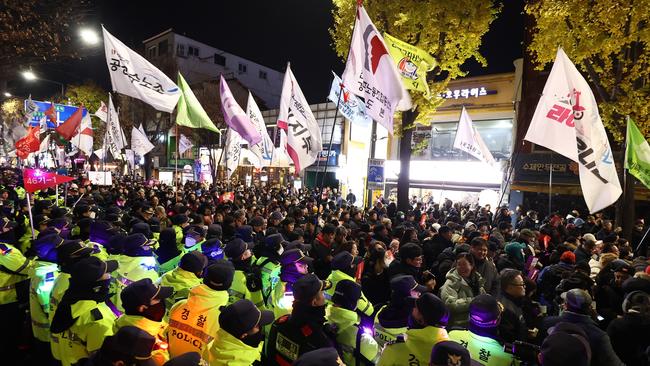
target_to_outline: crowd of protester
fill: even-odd
[[[408,211],[399,211],[395,202],[381,199],[364,210],[350,193],[344,199],[335,189],[320,193],[307,189],[206,185],[190,181],[178,187],[119,179],[111,186],[94,186],[82,177],[55,192],[49,189],[27,196],[18,170],[4,169],[0,183],[0,315],[2,319],[0,355],[27,365],[468,365],[603,365],[650,365],[650,271],[643,219],[636,222],[630,238],[621,237],[621,228],[603,216],[574,211],[542,217],[533,210],[521,212],[455,203],[414,200]]]

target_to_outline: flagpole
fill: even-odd
[[[551,162],[549,172],[549,183],[548,202],[548,213],[549,217],[551,216],[551,212],[552,212],[551,208],[552,200],[552,186],[553,166],[553,153],[551,153]]]
[[[33,218],[32,213],[30,192],[26,192],[27,201],[30,223],[31,230],[32,236],[32,240],[35,240],[36,238],[33,221],[34,221]]]
[[[178,202],[178,189],[179,191],[178,184],[178,161],[180,157],[179,150],[179,143],[180,137],[178,128],[178,124],[175,125],[176,143],[176,151],[175,168],[174,183],[176,187],[175,201]],[[172,118],[172,115],[170,112],[170,122]]]
[[[224,153],[224,152],[226,148],[225,143],[225,139],[223,144],[221,153],[219,159],[217,163],[217,176],[218,174],[218,169],[221,163]],[[226,137],[228,136],[227,133],[228,134],[230,127],[231,126],[227,126],[225,133],[226,133]],[[227,176],[227,173],[226,174]]]

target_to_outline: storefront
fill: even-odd
[[[454,201],[473,202],[483,201],[489,196],[491,202],[496,197],[500,197],[505,179],[505,172],[510,161],[513,148],[514,128],[516,124],[516,103],[519,98],[518,87],[520,83],[518,72],[507,73],[460,79],[450,82],[448,91],[440,96],[446,100],[429,118],[430,126],[417,126],[413,132],[410,174],[410,197],[431,197],[435,203],[448,198]],[[458,123],[464,105],[472,121],[497,163],[492,167],[453,147]],[[389,157],[386,163],[386,188],[384,194],[389,195],[395,191],[400,168],[398,159],[399,143],[398,139],[391,139]]]

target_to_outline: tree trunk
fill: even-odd
[[[398,177],[397,188],[397,205],[399,210],[405,212],[405,213],[411,210],[409,202],[410,172],[411,148],[412,133],[413,131],[412,126],[419,112],[410,110],[402,112],[402,134],[400,140],[399,156],[400,162],[400,173]]]
[[[623,196],[621,200],[623,200],[623,207],[622,222],[618,223],[623,229],[622,237],[629,239],[631,238],[632,230],[634,226],[635,216],[635,204],[634,193],[635,195],[634,184],[635,179],[626,169],[624,173],[625,176],[623,186]]]

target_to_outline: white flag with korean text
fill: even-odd
[[[461,116],[459,122],[453,147],[469,154],[481,161],[493,166],[497,163],[496,162],[493,157],[487,146],[474,126],[472,121],[465,107],[462,107]]]
[[[409,110],[412,106],[410,96],[403,84],[401,77],[395,64],[387,49],[385,41],[372,22],[362,5],[358,5],[356,21],[345,69],[342,75],[343,84],[351,91],[365,99],[368,114],[392,134],[393,130],[393,116],[396,110]]]
[[[259,166],[256,165],[257,168],[265,167],[270,165],[272,161],[274,146],[266,128],[266,126],[261,113],[251,93],[249,92],[247,107],[247,113],[252,124],[262,137],[262,140],[256,144],[251,146],[249,144],[249,150],[259,158]]]
[[[115,159],[121,159],[121,151],[125,146],[122,129],[119,124],[118,114],[114,107],[111,96],[109,93],[108,118],[106,129],[106,139],[108,146],[109,151]]]
[[[136,52],[129,48],[102,27],[106,60],[109,70],[113,91],[139,99],[160,111],[171,113],[174,109],[181,94],[177,85],[160,70]]]
[[[526,140],[550,149],[578,163],[581,186],[584,198],[590,213],[598,212],[616,202],[622,193],[611,150],[594,95],[587,82],[563,50],[559,48],[551,71],[525,137]]]
[[[315,162],[320,151],[322,151],[322,140],[320,128],[290,68],[289,64],[285,73],[280,103],[280,108],[278,118],[278,127],[286,131],[287,135],[286,149],[287,153],[294,163],[296,174]]]
[[[241,145],[244,141],[242,137],[233,129],[229,127],[227,135],[225,144],[226,152],[225,150],[226,158],[226,168],[227,174],[228,180],[237,168],[239,164],[241,156]]]

